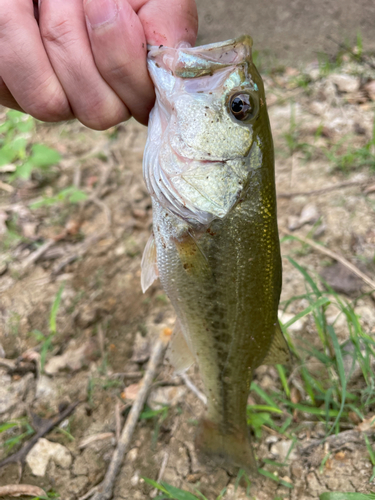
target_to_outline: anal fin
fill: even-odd
[[[180,374],[186,371],[195,361],[194,357],[182,332],[180,325],[177,320],[167,351],[166,356],[169,361],[174,368],[176,373]]]
[[[289,348],[287,343],[283,334],[279,323],[277,323],[275,327],[275,333],[271,345],[267,354],[265,358],[261,364],[264,365],[285,364],[289,364],[291,360],[291,356]]]

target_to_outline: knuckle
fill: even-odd
[[[58,93],[54,93],[49,95],[42,99],[38,98],[33,99],[33,98],[30,99],[30,103],[26,110],[30,114],[36,118],[42,121],[49,122],[57,122],[65,120],[71,118],[71,114],[66,98]]]
[[[90,106],[85,108],[78,117],[81,122],[82,123],[89,128],[102,131],[110,128],[130,118],[130,115],[124,105],[108,105],[108,103],[102,102],[94,106]]]
[[[9,31],[12,29],[13,19],[11,13],[6,10],[5,11],[1,13],[0,20],[0,39],[1,39],[8,35]]]
[[[73,31],[73,27],[68,19],[60,19],[58,20],[52,21],[44,23],[40,26],[40,30],[42,38],[47,42],[59,46],[68,44],[74,42]]]

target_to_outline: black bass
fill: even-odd
[[[171,342],[169,356],[178,371],[186,370],[194,361],[198,364],[208,401],[206,414],[200,423],[195,444],[199,452],[219,464],[240,467],[252,473],[257,468],[250,441],[246,417],[247,400],[254,369],[262,364],[282,363],[288,360],[288,349],[279,326],[277,314],[281,285],[281,261],[277,225],[273,145],[262,80],[252,61],[251,53],[252,39],[246,35],[239,39],[192,48],[183,44],[175,48],[151,47],[148,57],[148,68],[156,89],[156,104],[150,115],[148,138],[144,156],[144,178],[153,202],[153,233],[146,247],[142,263],[142,286],[145,291],[158,276],[177,313],[177,325]]]

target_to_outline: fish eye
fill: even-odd
[[[238,93],[238,92],[229,97],[228,107],[230,112],[235,119],[245,122],[249,122],[257,116],[259,107],[257,98],[249,93]]]

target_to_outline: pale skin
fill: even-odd
[[[155,98],[153,86],[146,67],[147,44],[173,46],[181,42],[195,43],[198,25],[195,0],[39,0],[39,4],[32,0],[0,0],[0,105],[23,111],[42,121],[55,122],[76,118],[88,127],[98,130],[106,129],[132,117],[146,125]]]

